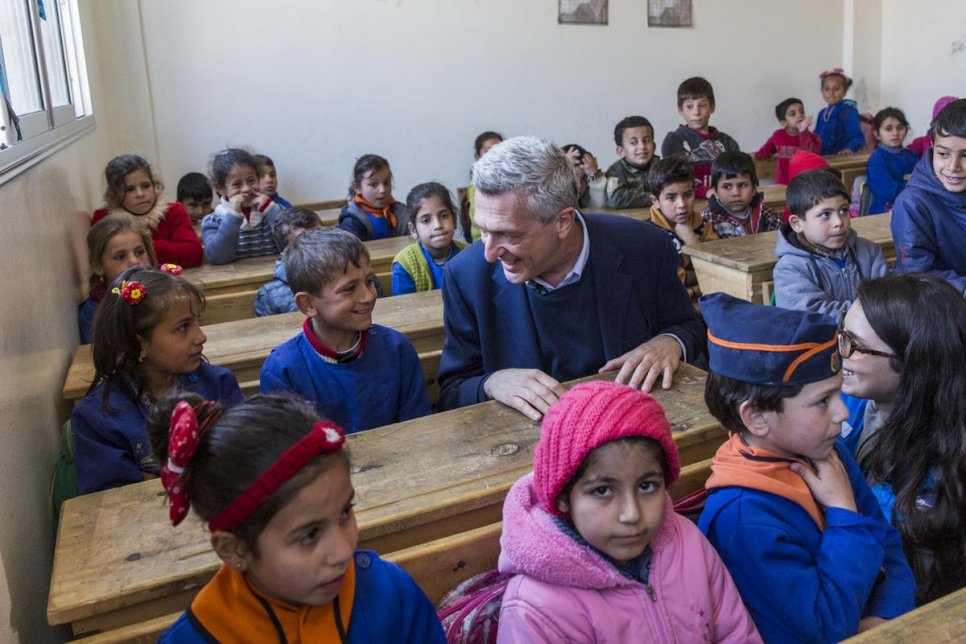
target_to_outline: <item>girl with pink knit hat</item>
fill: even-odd
[[[534,471],[513,484],[504,505],[499,572],[512,575],[503,597],[497,638],[499,642],[625,641],[758,642],[762,641],[723,563],[694,524],[674,513],[667,488],[680,474],[678,452],[662,407],[649,395],[629,386],[606,382],[594,382],[575,386],[547,411],[535,451]]]

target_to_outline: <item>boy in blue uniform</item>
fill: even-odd
[[[835,321],[826,315],[751,304],[720,292],[701,299],[701,309],[708,326],[710,371],[704,396],[710,412],[732,433],[713,458],[712,474],[706,485],[710,496],[698,524],[724,560],[765,642],[836,642],[914,608],[916,585],[904,554],[899,532],[885,519],[858,466],[838,438],[847,411],[839,396],[841,380]]]
[[[398,331],[372,324],[372,312],[377,298],[368,250],[356,236],[338,228],[319,228],[302,233],[284,252],[283,263],[299,309],[306,316],[302,332],[274,349],[263,365],[260,376],[261,393],[288,391],[300,394],[314,403],[319,413],[337,423],[349,433],[420,417],[430,412],[427,390],[418,356],[408,339]]]

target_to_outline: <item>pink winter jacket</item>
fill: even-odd
[[[762,641],[730,577],[716,552],[693,523],[674,513],[668,496],[663,524],[651,544],[653,554],[649,578],[650,589],[626,577],[589,547],[582,546],[560,530],[549,513],[541,507],[529,473],[514,484],[504,504],[499,571],[513,575],[502,599],[498,636],[499,643],[568,642],[626,643],[631,642],[715,642],[754,643]]]

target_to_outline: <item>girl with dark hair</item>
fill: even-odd
[[[925,603],[966,585],[966,301],[952,286],[937,277],[922,273],[906,273],[870,280],[859,287],[857,299],[844,318],[839,336],[844,376],[842,390],[851,417],[843,427],[843,438],[861,464],[886,516],[898,527],[918,586],[917,603]]]
[[[891,210],[897,196],[905,187],[910,176],[918,161],[917,154],[903,147],[903,143],[908,133],[909,124],[903,112],[896,107],[888,107],[878,111],[873,120],[873,133],[879,145],[867,161],[867,175],[868,185],[872,192],[873,199],[868,214],[878,214]]]
[[[105,168],[106,189],[104,195],[105,207],[94,211],[92,218],[93,225],[110,214],[125,213],[138,217],[151,231],[156,257],[161,263],[174,263],[186,267],[199,266],[202,262],[203,251],[197,235],[193,230],[190,218],[180,202],[165,203],[162,199],[163,183],[154,176],[151,167],[145,159],[137,155],[127,154],[112,159]]]
[[[356,161],[353,171],[353,178],[349,187],[348,202],[342,209],[339,216],[339,227],[352,233],[363,241],[408,235],[409,219],[409,212],[405,204],[397,201],[392,195],[392,171],[386,158],[372,154],[365,154]]]
[[[95,371],[91,389],[74,407],[71,424],[74,440],[74,459],[80,493],[88,493],[132,483],[157,476],[160,464],[149,447],[145,418],[157,400],[172,391],[187,390],[231,404],[241,401],[242,395],[234,375],[226,369],[209,365],[203,358],[202,351],[206,336],[197,322],[205,300],[197,287],[177,275],[182,268],[168,264],[160,270],[138,267],[127,269],[115,281],[98,308],[93,324],[93,360]]]
[[[418,185],[410,191],[406,201],[410,214],[409,232],[415,242],[398,253],[392,263],[392,296],[437,289],[441,287],[443,270],[446,263],[468,245],[464,242],[454,239],[458,212],[446,187],[436,182],[429,182]]]
[[[358,540],[349,458],[344,448],[345,434],[339,426],[316,417],[312,406],[302,399],[284,396],[257,396],[230,409],[192,394],[166,397],[156,408],[150,422],[152,448],[163,462],[160,478],[169,496],[171,524],[179,525],[191,505],[208,527],[212,548],[224,563],[187,610],[161,638],[160,642],[388,642],[445,642],[433,605],[404,571],[369,551],[356,551]]]
[[[819,112],[815,126],[815,133],[821,137],[821,155],[837,154],[841,156],[848,156],[860,151],[865,144],[865,138],[860,126],[860,115],[854,100],[844,99],[853,82],[840,67],[819,74],[822,97],[828,105]]]

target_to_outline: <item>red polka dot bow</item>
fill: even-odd
[[[177,526],[187,515],[190,505],[188,495],[181,477],[185,468],[191,460],[203,435],[220,414],[218,410],[211,409],[217,404],[212,401],[204,401],[195,408],[185,401],[181,401],[176,405],[170,421],[168,443],[168,458],[160,473],[161,482],[168,495],[169,503],[169,515],[172,525]],[[199,428],[198,414],[203,414],[204,418]]]

